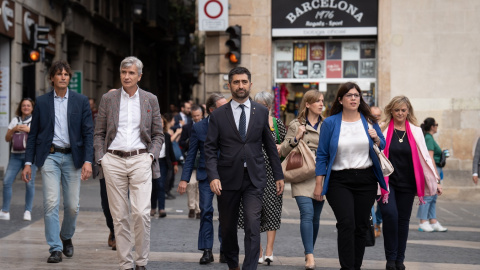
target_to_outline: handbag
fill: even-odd
[[[299,142],[295,148],[291,150],[291,151],[283,161],[282,164],[281,163],[284,176],[284,181],[292,183],[299,183],[311,178],[315,177],[315,156],[302,138]]]
[[[370,216],[369,218],[370,222],[369,223],[369,227],[366,233],[366,239],[365,246],[369,247],[375,245],[375,229],[374,227],[372,214],[370,212]]]
[[[26,149],[26,147],[28,135],[26,132],[15,132],[12,136],[12,147],[14,151],[25,151]]]
[[[384,154],[378,147],[374,142],[373,144],[373,148],[378,157],[379,161],[383,176],[385,177],[390,175],[394,172],[394,168],[390,161],[388,159]],[[369,128],[373,128],[371,124],[369,123],[368,122]]]
[[[438,163],[435,165],[441,168],[445,167],[446,163],[447,156],[448,158],[449,156],[449,150],[445,149],[446,150],[442,150],[442,152],[439,163]]]

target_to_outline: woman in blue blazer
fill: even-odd
[[[362,97],[362,93],[358,85],[348,81],[340,86],[331,109],[331,116],[325,119],[321,127],[316,160],[316,180],[318,184],[315,189],[314,194],[315,199],[321,201],[325,195],[337,219],[336,227],[338,232],[337,241],[339,258],[341,269],[360,269],[365,249],[366,233],[369,227],[369,214],[377,193],[377,182],[383,189],[387,190],[377,155],[373,149],[374,142],[382,150],[385,146],[385,140],[374,116],[370,113],[370,109]],[[373,128],[369,129],[369,123]]]

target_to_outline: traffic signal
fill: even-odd
[[[32,62],[38,62],[40,59],[40,54],[38,50],[33,50],[33,49],[29,51],[29,61]]]
[[[32,47],[33,49],[37,49],[39,47],[46,47],[49,43],[47,38],[46,36],[50,31],[50,27],[46,26],[40,26],[37,24],[33,24],[31,33],[32,33],[32,38],[30,39],[32,42]],[[45,38],[40,38],[40,36],[45,36]]]
[[[226,32],[230,35],[229,39],[226,41],[225,45],[229,47],[229,50],[225,56],[227,58],[228,58],[230,63],[235,65],[240,64],[241,60],[241,41],[242,33],[241,26],[237,25],[233,26],[231,26],[227,28]]]

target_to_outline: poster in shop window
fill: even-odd
[[[359,71],[360,75],[359,77],[362,78],[375,78],[375,71],[376,69],[375,60],[361,60],[360,63]]]
[[[360,42],[360,55],[361,59],[374,59],[376,56],[376,50],[375,48],[376,46],[374,41],[364,41]]]
[[[308,43],[294,43],[294,49],[293,54],[294,52],[293,59],[295,61],[307,61],[308,45]]]
[[[292,65],[291,61],[277,61],[277,78],[292,78]]]
[[[291,61],[292,59],[293,48],[293,44],[291,42],[289,43],[282,42],[276,44],[275,52],[275,56],[276,60],[280,60]]]
[[[294,61],[293,72],[294,78],[300,78],[305,79],[303,78],[308,78],[308,62],[306,61]]]
[[[342,59],[345,60],[359,60],[360,56],[360,46],[359,42],[342,42]]]
[[[310,61],[309,72],[309,78],[325,78],[325,73],[324,68],[325,64],[323,63],[326,61]]]
[[[327,61],[326,62],[326,72],[327,78],[342,78],[342,61],[340,60],[329,60]]]
[[[327,59],[342,59],[342,51],[341,42],[327,42],[327,49],[326,53]]]
[[[358,78],[358,61],[344,61],[343,65],[344,64],[343,68],[344,72],[343,77],[346,78]]]
[[[324,60],[325,58],[325,43],[323,42],[319,42],[317,43],[310,43],[309,57],[310,61],[317,61]]]

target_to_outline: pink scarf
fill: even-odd
[[[423,169],[420,160],[416,146],[416,142],[411,131],[410,126],[407,119],[405,125],[408,140],[411,148],[415,179],[416,182],[417,194],[419,198],[420,204],[426,204],[423,198],[424,196],[425,181]],[[394,121],[392,120],[389,124],[386,140],[386,146],[384,150],[384,153],[387,158],[389,157],[389,147],[393,136],[394,128]],[[381,189],[382,196],[381,194],[383,204],[384,203],[388,203],[388,191]],[[389,177],[384,177],[387,186],[388,188]]]

